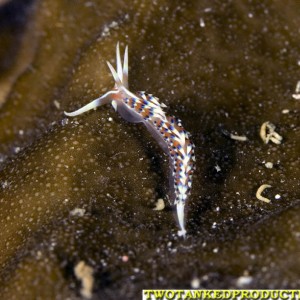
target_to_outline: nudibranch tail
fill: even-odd
[[[177,215],[180,229],[178,232],[178,236],[182,236],[185,237],[186,235],[186,231],[184,221],[184,209],[185,203],[181,201],[178,201],[176,204]]]

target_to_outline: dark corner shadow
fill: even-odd
[[[30,16],[31,9],[35,1],[36,0],[12,0],[3,3],[5,4],[0,5],[0,42],[1,42],[3,34],[9,34],[10,37],[9,40],[5,39],[3,40],[4,44],[1,43],[0,56],[0,73],[2,73],[10,68],[12,63],[14,62],[14,58],[19,51],[19,47],[21,42],[21,38],[26,29],[26,25]]]

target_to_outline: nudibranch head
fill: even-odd
[[[63,112],[68,116],[72,117],[77,116],[83,113],[100,106],[111,102],[115,110],[117,110],[118,102],[122,102],[126,98],[138,97],[128,90],[128,46],[126,46],[124,54],[124,61],[122,66],[120,51],[119,47],[119,43],[117,43],[116,50],[117,72],[111,64],[107,60],[107,64],[115,81],[115,85],[113,89],[105,94],[79,109],[73,112]]]

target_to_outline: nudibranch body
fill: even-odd
[[[137,123],[144,123],[148,130],[158,142],[165,153],[169,155],[170,165],[170,179],[171,199],[176,206],[178,222],[180,229],[177,234],[184,237],[186,233],[184,217],[184,209],[186,202],[191,190],[192,179],[192,175],[195,169],[194,164],[195,159],[194,152],[194,145],[190,139],[190,134],[183,128],[180,120],[172,116],[167,116],[163,110],[166,106],[158,101],[159,99],[150,94],[143,92],[132,93],[128,89],[128,47],[125,48],[124,60],[122,65],[119,47],[117,43],[116,54],[117,72],[108,61],[107,63],[114,78],[115,84],[114,88],[110,91],[81,108],[71,113],[64,113],[68,116],[76,116],[107,103],[111,103],[115,110],[127,121]]]

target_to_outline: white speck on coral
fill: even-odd
[[[7,188],[9,184],[7,183],[9,182],[5,180],[4,182],[1,182],[1,185],[3,189]]]
[[[20,152],[21,148],[20,147],[16,147],[15,146],[14,151],[16,154]]]
[[[200,18],[199,25],[200,23],[200,27],[203,27],[201,28],[205,27],[205,23],[203,19],[204,18]]]
[[[156,207],[152,210],[157,210],[159,211],[164,209],[165,208],[165,204],[163,199],[158,199],[156,203]]]
[[[236,282],[236,285],[241,288],[248,285],[252,282],[253,278],[250,276],[242,276],[238,278]]]
[[[80,292],[83,297],[89,299],[92,297],[92,293],[94,281],[93,272],[93,268],[87,265],[84,261],[81,261],[75,266],[74,271],[75,275],[77,279],[81,281],[82,287]]]
[[[272,169],[273,167],[273,163],[271,162],[267,162],[266,164],[265,162],[265,167],[269,169]]]
[[[192,279],[190,284],[193,289],[198,289],[200,286],[200,282],[199,278],[194,278]]]
[[[56,100],[53,101],[55,102],[53,102],[55,107],[58,109],[60,109],[60,102]]]
[[[123,255],[122,258],[122,262],[128,262],[129,258],[127,255]]]
[[[77,216],[82,217],[85,213],[86,210],[82,208],[74,208],[70,213],[71,216]]]
[[[214,167],[218,173],[219,171],[220,173],[221,169],[220,166],[218,164]]]

